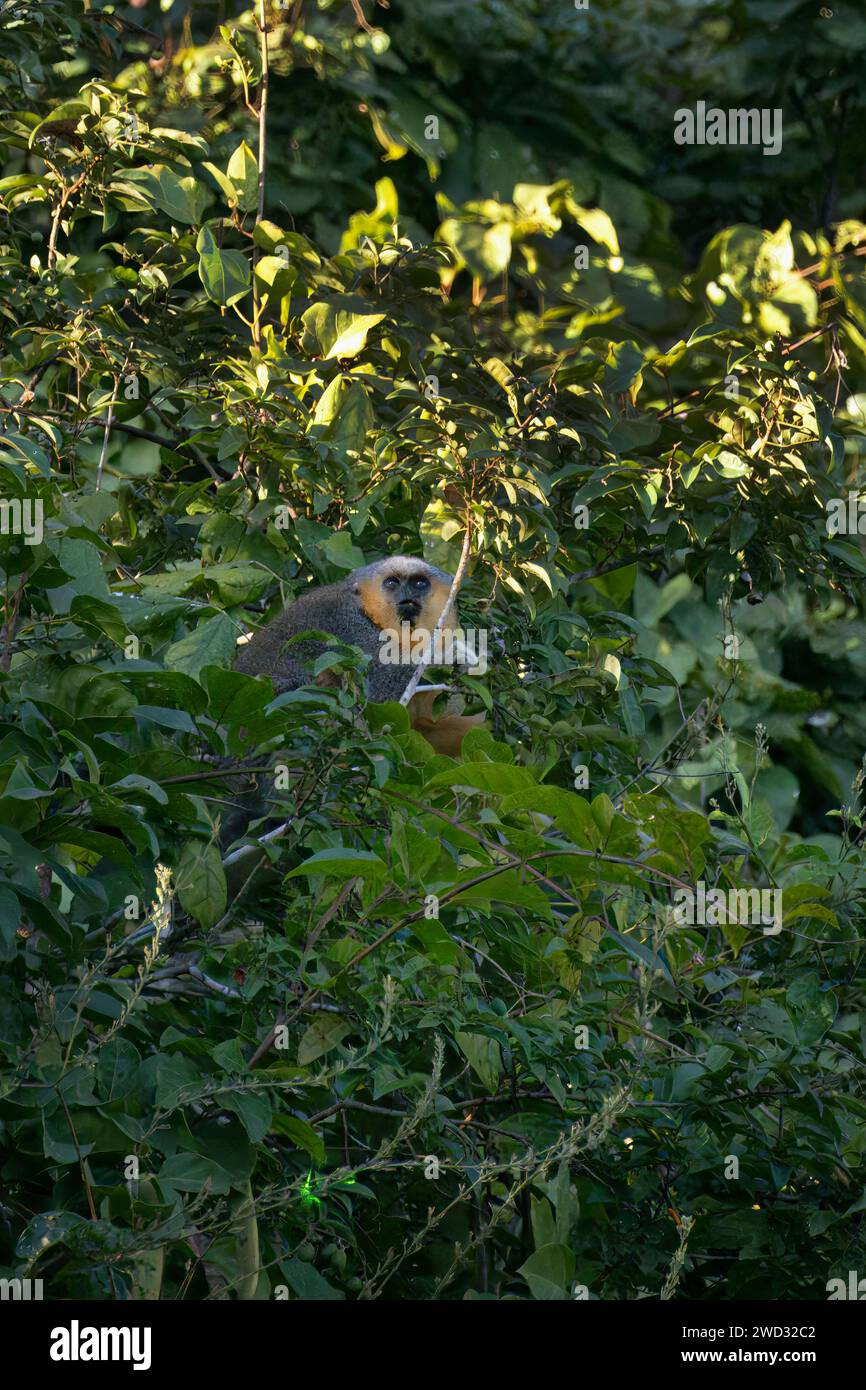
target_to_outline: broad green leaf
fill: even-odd
[[[351,1030],[351,1024],[340,1018],[329,1014],[320,1014],[305,1031],[299,1043],[297,1061],[300,1066],[308,1065],[336,1047]]]
[[[385,319],[385,314],[359,311],[344,298],[312,305],[301,317],[304,328],[301,340],[301,350],[313,356],[329,359],[350,360],[364,350],[370,330]]]
[[[468,762],[435,774],[430,780],[429,786],[461,786],[504,795],[510,795],[533,791],[537,785],[535,777],[529,769],[507,764],[487,762]]]
[[[242,141],[230,157],[226,172],[236,194],[238,204],[242,212],[250,212],[256,207],[258,199],[258,168],[256,156],[246,142]]]
[[[584,208],[569,198],[568,202],[569,210],[574,218],[593,240],[606,247],[613,256],[620,256],[620,246],[617,232],[609,215],[601,208]]]
[[[487,1092],[496,1093],[502,1069],[499,1044],[493,1039],[484,1035],[458,1031],[455,1035],[455,1040]]]
[[[292,1258],[281,1260],[278,1270],[297,1299],[304,1302],[317,1301],[341,1301],[347,1296],[327,1281],[315,1266],[301,1259]]]
[[[527,1281],[534,1299],[545,1301],[568,1300],[575,1269],[575,1256],[570,1248],[557,1242],[540,1247],[517,1271]]]
[[[118,604],[101,600],[92,596],[77,596],[72,599],[69,610],[71,618],[81,627],[86,630],[92,629],[108,637],[117,644],[122,644],[129,632]]]
[[[235,658],[237,647],[237,627],[225,614],[219,614],[200,624],[186,637],[171,645],[165,653],[165,663],[168,668],[178,671],[198,680],[204,667],[209,666],[229,667]]]
[[[279,1113],[273,1116],[271,1123],[271,1131],[276,1134],[289,1140],[292,1144],[308,1153],[315,1163],[323,1163],[325,1156],[324,1140],[318,1132],[305,1121],[294,1115]]]
[[[237,1114],[251,1143],[256,1144],[260,1143],[271,1128],[272,1116],[271,1103],[266,1095],[243,1091],[234,1090],[223,1093],[221,1100],[225,1108]]]
[[[488,225],[478,222],[449,218],[440,227],[439,234],[454,250],[473,276],[487,282],[507,269],[511,258],[513,224],[504,220]]]
[[[323,875],[345,878],[357,876],[363,878],[377,877],[387,872],[387,867],[382,859],[372,852],[345,848],[324,849],[312,855],[288,874],[290,878],[301,875],[314,876]]]
[[[357,459],[363,450],[368,432],[373,427],[373,411],[366,391],[360,383],[346,376],[338,376],[328,387],[317,404],[310,433],[326,443],[340,455],[348,459]]]
[[[174,223],[194,225],[200,223],[210,197],[207,187],[191,176],[180,176],[164,165],[153,165],[146,169],[125,170],[124,177],[127,182],[131,182],[151,206],[165,213]]]
[[[224,194],[230,207],[237,205],[237,192],[229,176],[211,162],[205,160],[202,165],[213,177]]]
[[[199,255],[199,276],[209,299],[220,305],[228,306],[238,301],[249,291],[251,283],[249,260],[242,252],[234,250],[220,250],[209,227],[205,226],[200,231],[196,244]]]
[[[218,847],[214,844],[197,839],[185,841],[175,868],[175,887],[182,908],[204,927],[212,927],[225,912],[227,900],[227,885]]]

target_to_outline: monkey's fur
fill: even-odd
[[[314,589],[293,602],[284,613],[263,627],[242,647],[234,669],[246,674],[271,676],[277,694],[312,681],[305,666],[326,650],[326,642],[312,637],[292,642],[297,635],[312,631],[330,634],[369,653],[368,692],[371,701],[399,700],[416,667],[411,663],[400,664],[383,662],[382,630],[400,634],[402,625],[408,622],[413,639],[432,635],[447,600],[453,577],[414,557],[396,556],[361,567],[338,583]],[[444,715],[436,721],[432,717],[432,697],[421,692],[409,702],[413,724],[437,751],[456,755],[467,730],[483,721],[479,716]],[[453,608],[443,627],[453,631],[458,623]]]

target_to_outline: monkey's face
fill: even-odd
[[[381,630],[399,630],[403,623],[409,623],[412,628],[432,631],[435,627],[450,591],[451,577],[438,569],[410,557],[397,556],[376,563],[354,573],[354,588],[366,616]],[[452,614],[447,626],[454,626],[456,615]]]
[[[408,621],[411,625],[415,624],[426,606],[431,590],[431,581],[422,571],[409,574],[388,574],[382,581],[383,592],[391,600],[401,622]]]

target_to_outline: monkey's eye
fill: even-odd
[[[393,576],[386,579],[383,583],[383,588],[390,590],[394,590],[399,588],[399,580]]]
[[[426,591],[430,586],[430,582],[425,576],[416,576],[411,581],[412,587],[420,591]]]

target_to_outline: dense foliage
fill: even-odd
[[[4,622],[0,642],[0,1052],[0,1275],[43,1278],[47,1297],[463,1298],[814,1297],[864,1260],[863,788],[866,555],[860,536],[828,529],[828,509],[860,488],[866,399],[866,193],[861,178],[866,22],[856,6],[756,0],[612,0],[585,10],[548,0],[234,4],[182,1],[0,0],[0,453]],[[487,727],[469,734],[459,761],[435,754],[396,705],[363,707],[363,659],[338,646],[323,660],[341,680],[283,695],[231,669],[237,638],[300,592],[391,552],[422,554],[453,572],[468,534],[471,564],[459,598],[463,624],[489,633],[489,674],[450,680]],[[675,144],[674,112],[699,100],[784,111],[782,152]],[[675,892],[696,886],[782,889],[782,931],[728,919],[685,927],[672,913]],[[225,829],[253,768],[269,802],[232,842]],[[27,535],[9,519],[39,501],[45,526]]]

